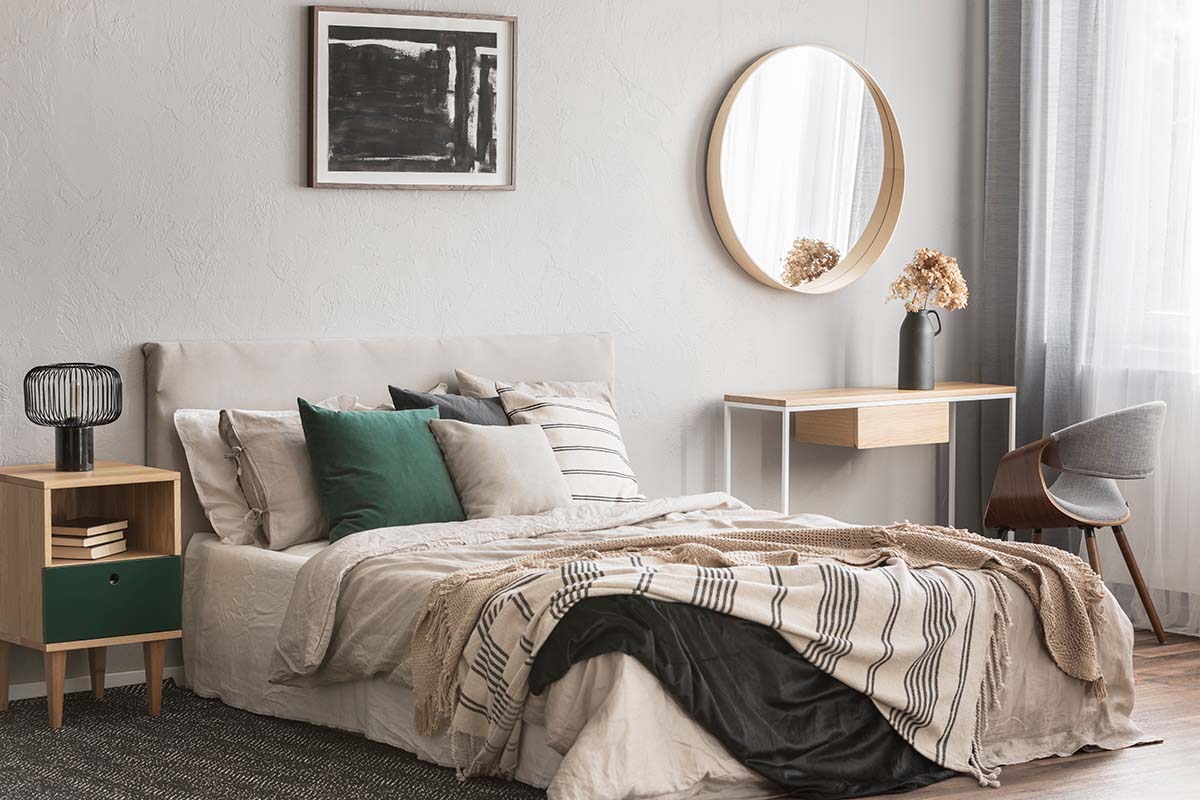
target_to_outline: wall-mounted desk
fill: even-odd
[[[943,381],[930,390],[901,390],[885,387],[806,390],[724,395],[724,416],[725,491],[732,493],[732,443],[731,416],[734,408],[781,414],[781,511],[789,513],[789,472],[793,413],[796,417],[794,436],[797,442],[866,449],[921,444],[947,444],[948,525],[953,526],[955,513],[955,428],[957,403],[969,401],[1003,400],[1008,402],[1008,450],[1015,449],[1015,406],[1017,390],[1015,386]]]

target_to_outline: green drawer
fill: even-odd
[[[46,643],[68,642],[180,629],[181,620],[181,584],[180,559],[177,555],[154,558],[45,568],[43,575],[44,607],[44,630]]]

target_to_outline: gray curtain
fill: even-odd
[[[865,230],[879,194],[882,179],[883,151],[882,128],[873,95],[864,90],[860,112],[860,133],[854,183],[848,241],[852,247]]]
[[[1103,126],[1100,122],[1104,0],[990,0],[988,24],[988,77],[983,257],[976,296],[988,299],[978,320],[984,380],[1018,385],[1017,445],[1037,439],[1082,417],[1082,367],[1091,315]],[[980,450],[984,464],[994,465],[1007,444],[1003,416],[994,413],[982,419]],[[1048,533],[1046,542],[1077,550],[1077,541],[1065,532]],[[986,468],[981,476],[983,497],[989,494],[994,472]]]

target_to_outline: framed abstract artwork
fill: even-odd
[[[309,186],[316,187],[491,190],[512,190],[515,184],[516,17],[315,6],[310,9],[310,61]]]

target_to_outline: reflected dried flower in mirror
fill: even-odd
[[[920,248],[890,287],[890,293],[885,302],[898,299],[903,300],[907,311],[915,313],[927,309],[930,305],[947,310],[956,310],[966,308],[970,292],[956,260],[933,248]]]
[[[809,238],[797,238],[784,260],[784,269],[781,275],[782,282],[791,287],[812,281],[830,271],[839,263],[840,253],[835,247],[821,240]]]

